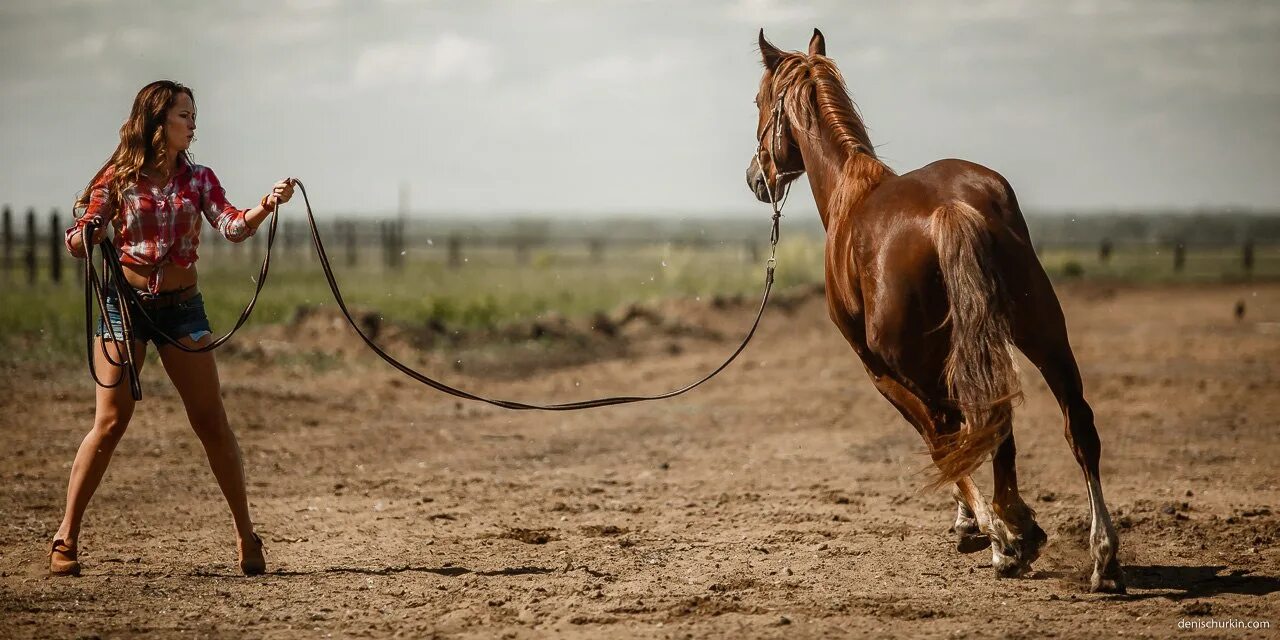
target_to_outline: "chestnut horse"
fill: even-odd
[[[938,471],[934,486],[954,484],[960,551],[977,551],[990,545],[995,572],[1002,577],[1022,576],[1036,559],[1047,537],[1017,489],[1011,407],[1021,393],[1011,350],[1015,345],[1040,371],[1064,412],[1066,437],[1085,476],[1091,512],[1092,590],[1123,593],[1123,579],[1117,556],[1119,541],[1104,501],[1099,472],[1100,443],[1056,295],[1035,253],[1013,190],[1000,174],[971,162],[947,158],[899,176],[879,159],[834,62],[826,57],[824,36],[816,29],[806,53],[780,51],[765,40],[762,29],[758,40],[765,68],[757,96],[759,148],[747,171],[747,182],[760,200],[772,203],[801,172],[807,174],[826,233],[825,258],[826,297],[829,315],[861,360],[874,385],[923,436]],[[992,454],[995,495],[989,508],[970,475]]]

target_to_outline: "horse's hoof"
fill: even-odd
[[[1118,574],[1111,577],[1104,577],[1095,572],[1091,578],[1091,592],[1098,593],[1125,594],[1126,588],[1122,576]]]
[[[1027,567],[1018,561],[1016,557],[1011,555],[1005,555],[997,558],[993,563],[993,567],[998,578],[1018,578],[1024,575],[1027,571]]]
[[[1089,591],[1098,594],[1122,594],[1126,593],[1124,586],[1124,580],[1117,577],[1103,577],[1094,575],[1093,580],[1089,581]]]
[[[990,539],[984,534],[976,534],[962,533],[958,536],[956,550],[963,554],[969,554],[979,552],[990,548]]]
[[[1032,522],[1030,529],[1021,536],[1019,543],[1021,550],[1019,554],[1021,561],[1029,571],[1031,564],[1035,562],[1039,557],[1043,548],[1047,541],[1047,534],[1037,523]]]
[[[957,550],[963,554],[975,553],[990,547],[990,539],[986,534],[981,532],[974,518],[958,518],[949,531],[957,535]]]

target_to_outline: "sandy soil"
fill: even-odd
[[[220,360],[228,408],[246,456],[254,512],[268,547],[270,574],[252,579],[237,576],[230,518],[173,389],[154,363],[143,376],[147,395],[89,512],[81,542],[84,577],[46,578],[44,551],[60,519],[69,464],[92,415],[91,384],[82,373],[33,363],[3,372],[0,382],[0,523],[0,637],[245,637],[859,637],[1276,636],[1280,610],[1280,284],[1207,288],[1065,287],[1060,291],[1104,443],[1104,486],[1119,527],[1129,595],[1087,594],[1087,501],[1082,477],[1064,441],[1061,416],[1042,381],[1023,362],[1027,401],[1017,412],[1021,483],[1051,541],[1035,572],[1026,579],[996,580],[987,553],[959,555],[947,530],[955,510],[947,494],[919,492],[926,460],[916,434],[877,393],[813,296],[769,314],[756,344],[721,378],[678,400],[567,414],[515,413],[447,399],[350,350],[349,335],[313,315],[294,330],[254,329]],[[399,352],[477,390],[521,399],[556,400],[671,388],[715,365],[750,319],[752,301],[736,304],[674,303],[661,310],[683,330],[639,331],[609,349],[564,339],[488,351],[472,344],[422,357],[397,338]],[[1270,620],[1270,631],[1181,631],[1179,620]],[[599,359],[559,356],[574,349],[592,349]],[[1243,321],[1233,317],[1237,300],[1247,305]]]

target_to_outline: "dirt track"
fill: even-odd
[[[987,553],[959,555],[947,531],[954,510],[946,494],[918,494],[925,459],[917,435],[875,391],[815,298],[771,315],[745,358],[709,385],[677,400],[569,414],[518,414],[447,399],[363,358],[276,360],[243,353],[221,359],[225,396],[246,456],[254,511],[268,548],[269,575],[251,580],[235,575],[231,520],[172,388],[154,363],[143,376],[148,394],[90,511],[80,543],[86,574],[77,580],[44,578],[44,551],[61,515],[67,470],[92,413],[91,388],[82,371],[49,371],[38,365],[2,372],[0,432],[0,637],[160,636],[357,637],[815,637],[1276,636],[1280,610],[1280,285],[1110,290],[1093,285],[1060,290],[1104,444],[1104,486],[1119,527],[1129,596],[1087,594],[1087,502],[1081,475],[1063,439],[1061,416],[1043,383],[1023,361],[1027,401],[1017,412],[1020,481],[1051,541],[1031,578],[997,581]],[[435,370],[494,394],[538,400],[664,389],[716,364],[750,316],[749,303],[686,319],[725,334],[723,341],[693,335],[636,340],[628,357],[518,376],[489,367],[472,379],[469,353],[457,374],[440,355],[429,362]],[[1270,620],[1270,631],[1181,631],[1178,620]],[[1243,322],[1231,315],[1237,299],[1247,303]]]

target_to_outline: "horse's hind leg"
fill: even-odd
[[[984,550],[990,546],[988,536],[982,532],[982,527],[978,519],[977,514],[967,503],[961,486],[957,484],[952,491],[952,496],[957,505],[956,518],[950,530],[957,536],[957,550],[962,553],[973,553]]]
[[[1017,524],[1011,527],[1007,516],[987,505],[972,478],[967,476],[957,482],[955,495],[960,504],[957,525],[958,530],[964,516],[970,515],[973,523],[983,535],[977,536],[960,533],[957,549],[966,554],[990,548],[992,555],[992,566],[999,577],[1017,577],[1023,574],[1038,555],[1045,538],[1042,530],[1031,520],[1029,526],[1020,520],[1014,520]],[[964,522],[966,531],[970,523]],[[1025,526],[1021,530],[1018,525]]]
[[[1009,546],[1005,551],[1006,563],[994,565],[998,574],[1005,577],[1014,577],[1024,574],[1039,556],[1041,549],[1048,537],[1035,520],[1035,512],[1023,500],[1018,490],[1016,471],[1016,450],[1013,433],[998,447],[993,457],[994,493],[992,507],[994,513],[993,526],[998,532],[993,538],[1008,541]]]
[[[956,483],[952,493],[957,503],[957,519],[951,530],[957,535],[957,550],[962,553],[974,553],[989,548],[992,552],[992,563],[999,575],[1011,576],[1021,574],[1019,559],[1027,555],[1019,552],[1022,540],[1010,531],[991,510],[971,477],[967,476]],[[956,431],[960,416],[931,411],[924,400],[890,375],[872,375],[877,388],[917,430],[925,441],[935,460],[946,453],[935,444]],[[1038,556],[1039,542],[1034,546]]]
[[[957,502],[957,518],[953,530],[958,536],[957,549],[963,553],[971,553],[990,548],[992,552],[992,566],[999,577],[1017,577],[1026,573],[1038,556],[1048,537],[1034,520],[1034,511],[1024,503],[1018,493],[1013,465],[1014,452],[1012,433],[997,451],[993,461],[996,482],[994,499],[989,509],[972,477],[965,477],[956,484],[953,495]]]
[[[989,533],[993,531],[992,527],[994,519],[972,477],[967,476],[955,484],[953,496],[957,503],[957,517],[952,529],[957,536],[957,550],[962,553],[974,553],[993,547],[994,542]],[[993,555],[993,563],[1003,556],[1001,551]],[[996,545],[1002,550],[1004,545]]]
[[[977,487],[967,476],[953,487],[953,496],[957,503],[957,518],[951,530],[957,537],[957,550],[962,553],[973,553],[991,547],[988,534],[992,517]],[[915,393],[887,373],[877,374],[869,368],[873,382],[881,393],[920,434],[931,452],[937,450],[933,443],[939,438],[937,423],[946,419],[939,415],[934,415],[925,402]]]
[[[1058,400],[1066,421],[1066,437],[1085,476],[1090,505],[1091,523],[1089,542],[1094,565],[1091,580],[1092,591],[1124,592],[1123,576],[1117,559],[1119,540],[1104,500],[1099,469],[1101,444],[1094,422],[1093,412],[1084,398],[1078,369],[1070,349],[1066,348],[1057,352],[1026,354],[1038,366]]]
[[[1064,416],[1066,437],[1085,476],[1090,505],[1091,523],[1089,542],[1094,565],[1091,578],[1092,591],[1124,592],[1123,576],[1117,558],[1119,540],[1104,501],[1099,469],[1101,446],[1091,408],[1084,398],[1082,382],[1077,364],[1069,344],[1063,313],[1047,277],[1033,257],[1034,269],[1021,268],[1031,278],[1022,296],[1017,291],[1010,297],[1016,302],[1014,311],[1015,341],[1024,354],[1037,366],[1058,401]]]

